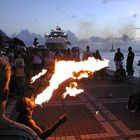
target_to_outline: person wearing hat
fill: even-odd
[[[30,128],[26,126],[19,123],[13,121],[9,119],[6,115],[5,110],[8,97],[9,90],[9,85],[11,74],[11,68],[9,64],[5,61],[1,59],[0,60],[0,140],[38,140],[40,139],[36,133]]]
[[[57,128],[67,120],[66,114],[65,114],[61,116],[60,117],[53,126],[52,126],[48,129],[43,131],[36,123],[33,119],[32,117],[33,113],[33,109],[35,108],[35,103],[31,101],[31,99],[26,97],[22,97],[17,101],[16,105],[16,109],[19,113],[18,117],[17,118],[17,122],[21,123],[28,126],[34,130],[39,136],[41,139],[45,139],[49,137]]]

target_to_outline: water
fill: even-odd
[[[110,70],[114,70],[115,72],[116,67],[114,62],[114,58],[115,52],[107,51],[100,51],[100,53],[102,57],[102,58],[109,59],[110,63],[109,61],[109,68]],[[139,72],[140,66],[137,66],[138,62],[140,59],[140,52],[135,52],[134,51],[135,55],[133,66],[134,70],[134,75],[135,77],[139,77]],[[128,52],[122,52],[124,56],[123,65],[123,66],[126,70],[126,61]]]

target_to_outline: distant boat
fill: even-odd
[[[115,51],[113,43],[112,42],[112,47],[110,51],[113,52]]]
[[[67,34],[65,34],[64,30],[63,32],[61,28],[57,26],[55,30],[51,30],[50,34],[49,35],[45,35],[46,41],[45,45],[46,45],[47,48],[52,49],[66,49],[67,47],[67,45],[71,45],[67,38]]]

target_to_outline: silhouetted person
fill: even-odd
[[[121,53],[120,48],[118,48],[116,54],[115,52],[114,61],[116,66],[116,70],[119,69],[120,64],[121,65],[124,58],[124,56],[122,52]]]
[[[86,46],[86,50],[83,54],[83,60],[87,60],[89,58],[87,57],[92,57],[93,56],[91,52],[90,51],[90,47],[88,46]]]
[[[139,111],[140,107],[140,88],[138,87],[136,87],[133,92],[129,97],[127,105],[127,108],[133,113],[137,113],[135,112]]]
[[[33,75],[35,75],[39,73],[41,71],[42,67],[42,60],[39,52],[37,51],[36,50],[33,54],[33,61],[32,59],[33,67]]]
[[[120,64],[119,69],[116,70],[114,74],[114,79],[117,81],[122,81],[126,79],[126,72],[122,65],[121,66]]]
[[[62,54],[60,49],[56,49],[55,52],[55,58],[58,62],[59,61],[63,59],[63,54]]]
[[[66,51],[65,58],[65,60],[71,60],[72,57],[70,48],[69,47]]]
[[[134,72],[133,67],[134,55],[135,57],[133,50],[132,52],[132,47],[129,47],[128,50],[127,61],[126,65],[126,69],[128,76],[133,76]]]
[[[39,138],[37,134],[30,128],[26,126],[15,122],[6,117],[5,113],[5,109],[8,95],[8,91],[10,78],[11,74],[11,68],[9,64],[5,61],[1,59],[0,60],[0,140],[39,140]]]
[[[107,68],[102,68],[104,69],[101,69],[97,71],[94,73],[94,77],[98,79],[99,76],[101,78],[104,77],[106,72],[105,73],[106,69]],[[93,52],[93,57],[98,60],[102,60],[99,50],[95,50],[97,51],[94,53]]]
[[[73,47],[71,50],[71,58],[72,60],[79,61],[80,59],[80,52],[79,47]]]
[[[94,55],[95,59],[97,59],[102,60],[99,50],[96,50],[95,54]]]
[[[67,114],[65,114],[61,116],[60,117],[55,123],[55,124],[46,130],[43,131],[36,123],[32,118],[33,110],[35,107],[34,101],[33,103],[29,98],[27,98],[23,97],[19,99],[16,104],[16,108],[19,113],[18,117],[17,118],[17,122],[21,123],[28,126],[34,130],[39,136],[41,139],[45,139],[51,135],[57,128],[67,120],[66,115]]]
[[[39,43],[38,40],[38,38],[34,38],[33,45],[35,48],[36,48]]]

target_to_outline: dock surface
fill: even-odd
[[[134,113],[130,112],[126,107],[128,101],[129,95],[133,92],[136,85],[130,82],[120,82],[114,81],[108,77],[104,79],[95,79],[93,78],[85,79],[79,82],[80,88],[84,88],[84,92],[75,97],[67,97],[63,100],[59,98],[55,97],[47,103],[41,107],[37,107],[34,111],[34,117],[36,121],[40,126],[44,126],[46,129],[54,123],[64,111],[67,113],[68,118],[67,122],[59,127],[52,136],[47,139],[50,140],[140,140],[140,112]],[[9,108],[7,108],[7,114],[11,115],[14,111],[14,101],[9,104]]]

